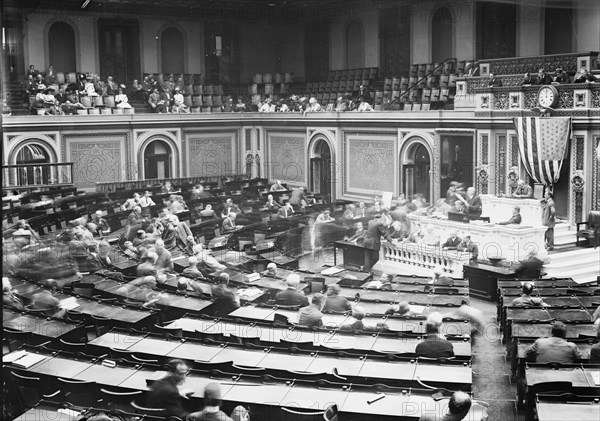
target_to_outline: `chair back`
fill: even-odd
[[[103,409],[116,410],[120,410],[128,412],[133,412],[135,408],[130,405],[133,400],[139,399],[143,393],[141,390],[129,391],[122,390],[118,391],[101,388],[100,391],[100,398],[98,402]]]
[[[600,228],[600,211],[596,210],[593,210],[589,212],[588,219],[588,225],[589,229]]]
[[[92,381],[85,381],[59,378],[57,380],[63,401],[76,406],[89,407],[95,405],[98,399],[98,387],[96,383]]]
[[[280,407],[280,419],[288,421],[321,421],[324,419],[325,411],[304,410],[300,410],[296,408],[292,409],[290,408]]]

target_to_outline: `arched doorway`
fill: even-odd
[[[48,154],[41,146],[30,143],[22,146],[16,155],[16,164],[20,166],[17,173],[17,185],[23,186],[26,185],[42,185],[49,184],[51,176],[49,167],[40,165],[41,164],[50,163],[50,159]]]
[[[49,65],[52,65],[54,72],[72,72],[77,70],[76,58],[75,34],[72,26],[65,22],[55,22],[50,26],[48,34],[49,58]]]
[[[149,143],[144,151],[144,179],[162,179],[171,177],[171,150],[168,144],[161,140],[155,140]]]
[[[408,199],[418,193],[422,194],[426,201],[431,202],[431,156],[426,146],[420,142],[415,142],[409,145],[404,155],[402,166],[402,181],[403,191]]]
[[[431,35],[432,43],[432,52],[431,61],[441,63],[447,58],[454,57],[453,38],[453,18],[450,10],[446,7],[440,7],[434,12],[432,19]]]
[[[362,24],[358,21],[353,21],[347,26],[346,33],[346,68],[351,69],[364,67],[364,33]]]
[[[327,141],[323,139],[318,139],[313,148],[313,153],[310,161],[311,169],[310,173],[311,177],[311,183],[310,188],[313,193],[322,195],[324,200],[328,202],[331,201],[332,187],[332,161],[331,150]]]
[[[169,27],[162,32],[161,37],[161,55],[162,73],[170,73],[179,74],[184,73],[184,41],[183,36],[180,30],[174,27]]]

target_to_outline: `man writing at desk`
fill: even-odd
[[[512,193],[512,197],[517,198],[532,198],[533,196],[533,191],[532,187],[524,182],[524,180],[520,179],[517,182],[517,186],[514,192]]]
[[[448,249],[450,250],[457,249],[462,240],[458,236],[456,231],[453,231],[448,239],[442,244],[442,248]]]

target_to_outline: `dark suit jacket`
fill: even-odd
[[[305,306],[309,305],[308,298],[302,293],[298,291],[291,289],[287,289],[279,292],[275,295],[275,300],[277,304],[284,305],[294,305]]]
[[[91,272],[95,272],[101,270],[106,269],[106,266],[104,262],[100,257],[99,255],[95,255],[91,254],[87,256],[86,263],[89,271]]]
[[[459,247],[458,246],[461,242],[462,241],[460,237],[456,236],[453,240],[452,237],[449,237],[442,245],[442,247],[455,248]]]
[[[323,308],[324,311],[328,311],[343,312],[350,310],[352,307],[349,301],[344,297],[337,295],[335,296],[327,296],[325,304]]]
[[[211,288],[211,294],[215,300],[213,304],[217,310],[215,314],[221,315],[225,315],[231,312],[239,307],[238,303],[235,300],[235,296],[233,292],[223,285],[216,285]]]
[[[375,219],[368,222],[368,225],[364,239],[363,247],[373,250],[379,250],[381,245],[381,237],[383,236],[391,243],[392,239],[388,232],[383,223],[380,219]]]
[[[482,203],[481,199],[479,195],[475,195],[471,198],[467,198],[467,201],[469,205],[467,212],[469,215],[473,215],[478,217],[481,215],[482,211]]]
[[[415,352],[417,356],[425,357],[430,358],[446,358],[453,357],[454,355],[453,347],[452,343],[445,339],[441,338],[435,334],[429,334],[427,338],[422,342],[417,345]]]
[[[520,224],[522,220],[522,218],[520,214],[515,214],[517,215],[513,215],[508,221],[501,222],[497,224],[499,225],[518,224]]]
[[[181,401],[182,397],[180,396],[179,391],[175,382],[170,376],[166,377],[156,381],[150,386],[150,391],[148,395],[148,401],[156,408],[165,408],[165,416],[176,416],[185,420],[188,414],[184,409]]]

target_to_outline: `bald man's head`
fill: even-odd
[[[467,414],[471,406],[471,401],[470,396],[466,393],[461,391],[457,391],[451,396],[449,403],[449,412],[452,414]]]

